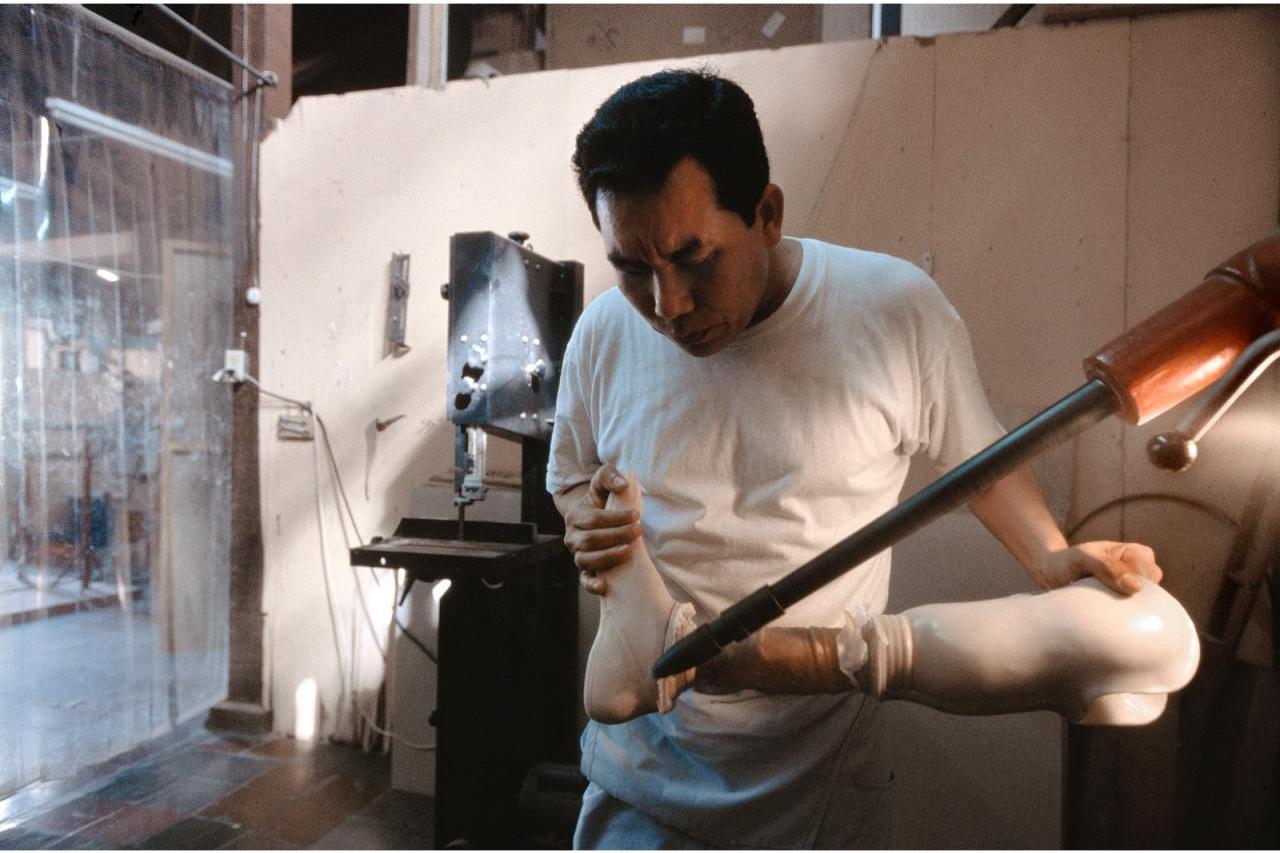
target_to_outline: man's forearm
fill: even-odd
[[[1044,574],[1045,558],[1050,554],[1067,548],[1068,544],[1047,506],[1044,495],[1031,466],[1025,466],[1001,479],[970,500],[969,505],[973,512],[1019,562],[1038,585],[1047,589],[1055,584]]]
[[[553,501],[562,518],[567,516],[570,508],[581,500],[590,488],[590,482],[587,481],[559,492],[552,494]]]

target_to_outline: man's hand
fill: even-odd
[[[611,465],[605,465],[596,471],[591,481],[555,495],[554,500],[565,521],[566,530],[564,541],[574,558],[580,573],[580,582],[583,588],[596,595],[603,595],[607,588],[606,579],[596,576],[622,563],[630,557],[634,543],[642,534],[639,512],[632,510],[605,510],[608,494],[625,490],[628,481]]]
[[[1140,575],[1158,583],[1163,576],[1151,549],[1142,544],[1098,541],[1069,546],[1049,510],[1032,469],[1028,465],[1005,476],[971,499],[970,506],[974,513],[1002,543],[1041,587],[1052,589],[1089,576],[1097,577],[1105,586],[1128,596],[1141,589]]]
[[[1044,557],[1034,573],[1037,581],[1047,589],[1055,588],[1092,575],[1114,591],[1127,595],[1141,590],[1140,576],[1159,584],[1164,574],[1156,562],[1153,550],[1146,545],[1108,541],[1092,541],[1050,552]]]

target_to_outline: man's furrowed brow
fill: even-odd
[[[688,239],[684,244],[669,255],[669,259],[676,262],[681,262],[689,260],[692,256],[698,253],[704,247],[702,242],[699,237],[695,237]]]
[[[628,269],[632,270],[649,268],[647,263],[627,257],[615,250],[607,253],[607,258],[614,267],[620,269]]]

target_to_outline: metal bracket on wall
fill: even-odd
[[[313,419],[310,413],[305,412],[298,414],[282,414],[277,417],[277,439],[285,441],[314,441]]]
[[[410,288],[409,277],[409,264],[410,256],[406,254],[393,253],[391,264],[391,276],[386,325],[386,343],[384,354],[398,357],[410,351],[410,347],[405,344],[405,319]]]

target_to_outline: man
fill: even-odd
[[[579,183],[620,281],[585,310],[564,359],[548,478],[586,588],[607,595],[607,570],[626,560],[640,535],[674,598],[693,603],[699,622],[786,573],[896,504],[911,455],[923,449],[941,470],[958,464],[1003,434],[984,399],[964,325],[933,282],[915,266],[886,256],[782,236],[783,192],[768,180],[768,162],[751,98],[732,82],[700,71],[669,71],[636,80],[609,97],[579,134],[574,159]],[[848,847],[888,845],[890,773],[885,765],[875,702],[854,693],[800,696],[685,691],[669,715],[647,715],[613,727],[590,723],[583,736],[583,770],[590,780],[575,840],[576,847]],[[1004,478],[971,501],[972,510],[1044,588],[1092,574],[1121,593],[1139,590],[1138,574],[1158,581],[1161,574],[1146,546],[1101,541],[1068,547],[1029,468]],[[890,554],[884,552],[800,603],[775,624],[835,627],[858,606],[881,613],[887,599]],[[645,492],[643,513],[604,510],[608,493],[626,488],[620,470],[634,471]]]

